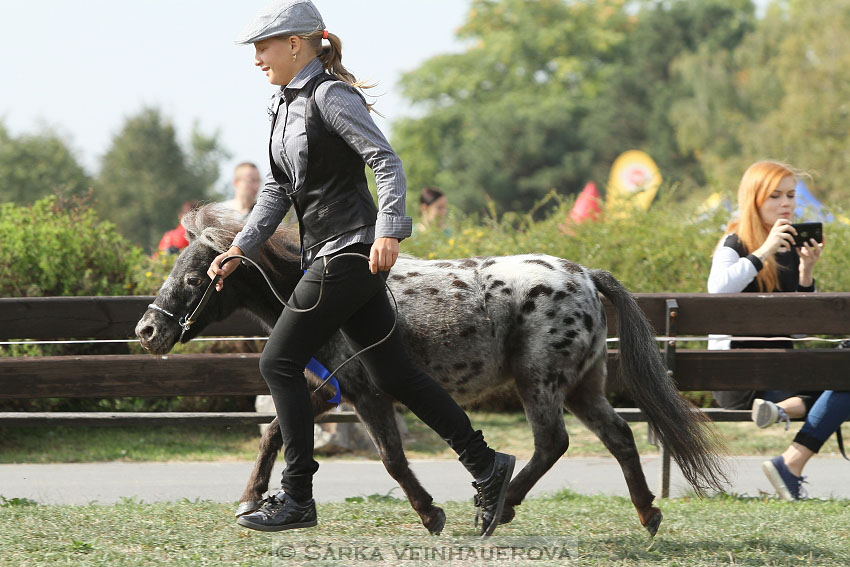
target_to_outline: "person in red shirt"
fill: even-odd
[[[184,248],[188,246],[189,243],[186,237],[186,228],[179,222],[177,227],[164,233],[157,247],[159,252],[171,254],[175,254]],[[178,213],[179,221],[188,212],[198,207],[200,203],[197,199],[184,202]]]

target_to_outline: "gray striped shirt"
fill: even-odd
[[[375,174],[378,198],[378,214],[376,224],[348,232],[324,244],[318,252],[308,253],[308,263],[321,256],[330,254],[355,243],[371,243],[378,237],[406,238],[412,233],[412,219],[405,215],[406,183],[401,161],[369,114],[362,94],[355,88],[342,81],[329,81],[319,85],[315,92],[316,104],[328,129],[342,137],[350,147],[360,155]],[[285,172],[296,190],[301,188],[307,166],[306,98],[296,96],[289,105],[285,104],[285,98],[279,106],[272,141],[271,152],[277,166]],[[280,187],[270,171],[253,210],[243,229],[232,242],[250,257],[255,256],[259,246],[270,237],[291,206],[291,200],[286,194],[288,187]],[[297,92],[323,70],[320,60],[316,58],[300,71],[287,86],[276,93],[274,98],[282,97],[286,91]]]

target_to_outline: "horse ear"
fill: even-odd
[[[186,230],[186,237],[190,242],[194,240],[199,236],[200,232],[197,226],[196,217],[199,210],[197,207],[186,212],[181,219],[181,223]]]

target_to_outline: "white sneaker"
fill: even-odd
[[[759,428],[766,428],[778,422],[780,408],[775,403],[757,398],[753,402],[751,416],[752,419]]]

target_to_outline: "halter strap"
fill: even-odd
[[[153,303],[152,303],[147,306],[147,307],[154,310],[159,312],[175,320],[178,320],[178,317],[172,313],[164,309]]]

